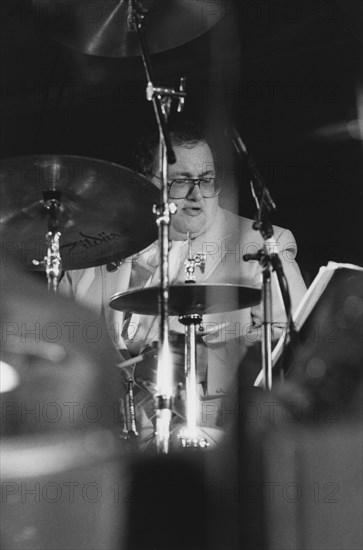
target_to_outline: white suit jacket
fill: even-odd
[[[252,228],[253,221],[236,215],[219,207],[215,220],[211,228],[204,234],[194,239],[192,243],[192,253],[201,252],[206,254],[207,258],[204,274],[197,268],[196,274],[197,282],[232,283],[241,284],[260,288],[262,283],[261,268],[257,261],[244,262],[243,254],[256,252],[263,246],[263,240],[259,232]],[[261,338],[262,304],[257,306],[241,310],[204,316],[203,323],[207,328],[220,327],[217,331],[204,337],[208,350],[207,395],[221,395],[226,393],[249,346]],[[100,317],[104,317],[116,345],[119,349],[126,348],[121,336],[123,321],[123,313],[110,308],[109,303],[112,296],[117,293],[127,291],[129,287],[132,263],[132,258],[127,258],[115,272],[109,272],[105,266],[66,272],[60,284],[60,290],[92,308]],[[297,248],[294,237],[289,230],[274,225],[274,235],[288,282],[294,311],[305,293],[306,287],[295,259]],[[134,338],[139,341],[139,348],[158,340],[158,327],[157,318],[133,316],[130,323]],[[170,281],[183,283],[185,278],[184,261],[187,255],[187,241],[173,241],[170,253]],[[150,268],[150,277],[146,285],[158,285],[159,278],[157,243],[154,243],[137,255],[139,260]],[[273,313],[273,322],[275,327],[285,327],[286,317],[275,273],[272,279]],[[170,317],[170,330],[183,332],[184,328],[175,317]]]

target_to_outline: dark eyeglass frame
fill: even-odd
[[[167,183],[169,197],[173,199],[179,199],[186,198],[191,193],[194,186],[198,185],[203,198],[213,198],[219,195],[221,189],[220,184],[214,194],[209,196],[204,196],[202,190],[200,186],[203,181],[212,181],[216,182],[216,177],[200,177],[198,178],[176,178]],[[189,182],[189,188],[184,197],[174,197],[170,195],[170,190],[173,184],[178,181],[181,182]],[[160,180],[160,178],[154,174],[152,175]]]

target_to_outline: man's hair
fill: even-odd
[[[212,137],[205,130],[189,120],[180,120],[169,127],[169,131],[172,142],[176,145],[184,145],[192,147],[201,142],[206,142],[210,147],[215,161],[216,158]],[[139,144],[138,149],[134,157],[135,169],[139,172],[146,175],[151,175],[152,170],[155,158],[155,152],[157,151],[159,143],[159,136],[158,132],[154,132],[148,134],[143,137]]]

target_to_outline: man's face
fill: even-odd
[[[193,238],[206,232],[211,226],[214,220],[218,206],[218,197],[204,198],[201,193],[199,185],[195,185],[186,197],[180,199],[170,198],[170,202],[174,202],[177,207],[177,212],[171,216],[170,234],[170,238],[174,240],[183,240],[187,238],[187,232],[191,232]],[[215,176],[215,166],[212,152],[208,144],[204,141],[192,146],[190,144],[180,145],[173,145],[174,152],[177,160],[175,164],[168,166],[168,181],[170,182],[175,179],[192,178],[209,178]],[[155,166],[157,166],[158,156],[158,152],[156,152],[155,161]]]

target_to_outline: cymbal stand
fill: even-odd
[[[33,260],[33,265],[41,266],[41,265],[45,267],[48,285],[48,289],[57,292],[59,280],[60,280],[62,269],[62,263],[60,253],[60,241],[61,233],[59,230],[59,224],[58,215],[61,205],[61,192],[54,190],[45,190],[43,193],[43,206],[48,212],[48,231],[45,236],[47,248],[47,254],[42,261]]]
[[[180,80],[179,91],[172,88],[158,87],[154,85],[154,77],[151,65],[149,50],[143,28],[143,20],[145,16],[145,11],[137,0],[131,0],[131,7],[130,22],[137,34],[147,80],[146,96],[148,101],[152,101],[159,130],[159,160],[161,185],[160,196],[160,204],[154,206],[159,233],[160,263],[161,279],[159,291],[159,348],[157,374],[157,390],[155,395],[156,421],[156,444],[158,452],[167,454],[169,449],[171,415],[172,415],[172,390],[173,386],[171,362],[171,355],[169,343],[169,321],[168,314],[169,292],[169,230],[171,215],[176,212],[176,205],[168,202],[168,164],[174,164],[176,160],[167,126],[168,117],[173,99],[178,99],[178,112],[182,111],[186,95],[185,88],[185,79]]]
[[[291,300],[286,279],[284,275],[281,261],[278,252],[278,244],[274,237],[273,227],[269,217],[276,209],[276,205],[252,157],[249,153],[237,130],[233,127],[232,139],[236,149],[240,156],[245,159],[249,170],[249,176],[252,194],[257,207],[257,214],[253,225],[254,229],[260,231],[264,241],[263,247],[255,254],[247,254],[243,256],[244,261],[257,260],[261,265],[263,272],[262,301],[263,305],[262,359],[263,367],[263,386],[265,391],[272,390],[272,306],[271,273],[275,270],[285,309],[291,338],[292,340],[296,332],[292,318]]]
[[[272,299],[271,284],[272,260],[272,256],[277,256],[277,244],[273,237],[273,232],[264,242],[263,248],[255,254],[247,254],[243,256],[244,261],[258,260],[263,270],[262,300],[263,310],[262,353],[263,377],[263,386],[265,390],[272,390]]]
[[[196,327],[202,325],[202,316],[198,314],[179,315],[179,322],[185,326],[185,374],[186,384],[185,388],[186,398],[186,414],[187,424],[185,428],[179,432],[178,437],[181,443],[182,447],[195,447],[204,448],[210,445],[205,439],[198,436],[198,430],[197,426],[198,422],[199,400],[196,375]],[[187,260],[185,262],[185,271],[186,275],[185,280],[185,284],[195,284],[196,279],[195,274],[196,267],[199,267],[203,273],[206,261],[206,255],[197,253],[192,258],[191,247],[191,237],[189,232],[188,237],[189,251]]]

